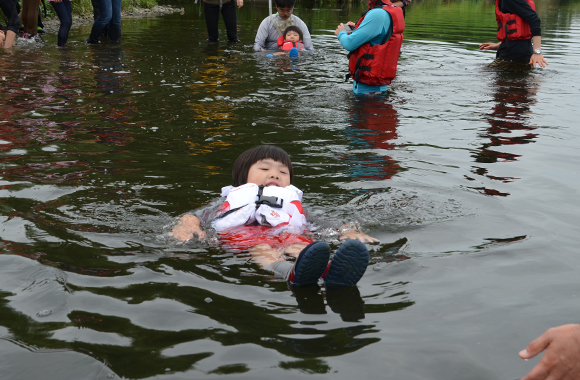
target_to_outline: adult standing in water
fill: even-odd
[[[99,14],[93,25],[90,36],[86,42],[90,44],[97,44],[104,28],[108,25],[108,30],[107,35],[110,42],[118,42],[121,37],[121,0],[98,0],[99,8]]]
[[[299,18],[293,14],[293,12],[296,0],[276,0],[277,14],[271,15],[264,19],[260,25],[255,38],[254,51],[271,50],[278,50],[278,46],[277,42],[279,37],[282,36],[284,31],[287,27],[295,25],[301,29],[303,34],[303,42],[305,50],[314,50],[310,33],[305,23]]]
[[[208,35],[208,41],[213,42],[218,41],[219,32],[218,31],[219,13],[221,12],[226,28],[227,37],[229,41],[235,43],[239,42],[237,31],[237,26],[236,3],[238,8],[243,7],[243,0],[217,0],[204,0],[204,13]]]
[[[351,20],[347,24],[349,32],[343,23],[337,26],[335,34],[343,47],[350,52],[349,57],[349,74],[353,79],[353,92],[360,94],[376,93],[385,92],[396,74],[397,65],[403,38],[403,33],[405,25],[402,7],[408,5],[409,1],[392,3],[388,0],[369,0],[368,9],[355,25]]]
[[[494,43],[490,42],[479,44],[479,50],[496,50],[496,60],[488,66],[492,67],[513,69],[518,70],[534,68],[538,65],[543,68],[548,64],[542,55],[541,44],[541,21],[535,10],[535,3],[531,0],[495,0],[495,12],[498,25],[497,38],[500,42]]]

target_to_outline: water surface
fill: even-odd
[[[285,57],[272,59],[252,51],[254,32],[268,11],[263,3],[248,3],[239,11],[240,44],[208,44],[199,5],[187,5],[185,14],[124,21],[121,45],[85,46],[89,28],[73,28],[68,49],[56,49],[56,36],[47,36],[43,46],[21,44],[10,53],[0,52],[0,364],[2,379],[149,379],[238,378],[243,379],[315,377],[321,378],[456,379],[513,379],[523,377],[538,360],[521,361],[516,353],[548,327],[578,321],[578,281],[579,138],[578,121],[580,6],[577,2],[539,1],[536,6],[543,22],[543,48],[550,67],[528,73],[502,73],[485,69],[494,53],[477,51],[477,43],[494,40],[493,3],[471,1],[414,3],[407,11],[407,24],[398,75],[386,96],[355,97],[343,80],[348,60],[332,33],[339,22],[356,19],[362,8],[335,5],[299,4],[294,12],[311,27],[316,51],[292,61]],[[372,262],[358,287],[338,292],[291,291],[251,263],[247,255],[224,251],[214,240],[177,247],[164,240],[162,227],[182,213],[213,201],[230,181],[232,161],[245,149],[264,143],[280,145],[292,155],[297,186],[305,191],[304,202],[311,218],[324,229],[354,221],[382,243],[370,247]]]

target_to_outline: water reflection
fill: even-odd
[[[522,305],[537,303],[538,294],[555,299],[575,277],[564,277],[552,257],[542,262],[545,250],[574,239],[573,216],[549,214],[563,204],[575,206],[570,185],[573,169],[536,177],[536,183],[554,183],[543,189],[521,189],[529,173],[538,174],[538,162],[551,169],[565,160],[573,167],[574,110],[570,99],[577,89],[570,82],[578,14],[559,6],[557,21],[560,50],[551,49],[563,64],[542,74],[551,77],[542,84],[542,101],[535,104],[538,75],[517,76],[492,73],[489,86],[478,80],[480,59],[462,41],[480,41],[493,22],[493,4],[477,2],[428,3],[408,9],[409,33],[432,40],[449,33],[425,48],[407,39],[405,67],[388,97],[353,97],[341,82],[347,59],[331,34],[336,24],[359,12],[323,9],[310,12],[317,51],[300,57],[296,66],[286,58],[275,60],[251,53],[251,44],[206,46],[203,14],[190,19],[134,20],[121,46],[72,45],[69,50],[17,49],[9,56],[0,52],[0,221],[0,336],[15,365],[45,371],[44,378],[67,378],[45,370],[38,357],[18,358],[20,348],[39,353],[53,366],[62,362],[49,349],[71,350],[126,378],[204,378],[227,373],[249,378],[330,374],[341,379],[368,372],[371,377],[448,379],[475,374],[481,378],[508,377],[488,368],[517,368],[504,340],[515,322],[536,310]],[[359,221],[363,229],[380,236],[383,244],[371,247],[371,264],[358,286],[331,293],[309,288],[292,292],[240,256],[211,245],[168,246],[157,239],[163,225],[181,213],[209,202],[230,179],[229,168],[239,152],[260,143],[280,143],[296,160],[311,215],[327,223]],[[530,199],[544,199],[541,215],[558,220],[557,232],[535,222],[537,202],[522,203],[519,197],[485,197],[464,188],[466,171],[478,192],[491,195],[530,191]],[[240,38],[251,42],[255,34],[254,19],[262,20],[267,11],[256,6],[240,18]],[[543,149],[540,161],[522,147],[538,140],[538,125],[549,125],[551,137],[529,147]],[[540,275],[544,284],[555,278],[560,287],[528,290],[512,286],[529,280]],[[18,378],[18,370],[6,375],[0,370],[3,379]],[[517,213],[519,208],[534,211],[533,217]],[[495,335],[483,326],[500,326]],[[80,373],[87,368],[71,361]],[[485,254],[459,255],[474,250]],[[547,193],[560,186],[561,193]],[[434,11],[449,9],[441,16]]]
[[[390,178],[401,170],[397,161],[386,155],[388,150],[392,150],[395,146],[394,142],[397,138],[397,130],[399,119],[397,111],[384,95],[372,95],[368,96],[354,96],[350,98],[350,123],[343,132],[345,139],[349,144],[350,149],[364,152],[338,157],[349,162],[348,169],[351,176],[362,179],[385,180]]]
[[[195,74],[191,79],[193,83],[186,85],[191,91],[190,95],[196,100],[187,104],[193,112],[193,122],[203,124],[199,128],[203,135],[195,134],[192,139],[185,141],[194,155],[208,153],[219,147],[224,148],[232,144],[225,142],[225,138],[232,135],[235,117],[234,111],[235,109],[234,100],[231,95],[231,89],[236,87],[239,82],[235,74],[240,65],[238,56],[217,51],[209,51],[209,55],[203,59],[201,67],[197,67]]]
[[[123,124],[134,120],[133,115],[137,110],[130,95],[132,84],[130,78],[131,73],[125,69],[123,61],[123,49],[121,45],[99,46],[91,46],[89,58],[92,62],[94,68],[95,92],[93,96],[98,98],[96,103],[99,107],[98,114],[103,120],[91,128],[90,133],[98,138],[96,142],[121,146],[127,145],[134,140],[131,131],[122,129]],[[123,83],[127,79],[127,86]],[[131,122],[133,128],[137,127]]]
[[[538,133],[532,133],[537,127],[530,125],[530,108],[535,102],[535,97],[538,86],[534,79],[533,74],[526,72],[500,72],[494,72],[494,79],[493,86],[494,90],[493,99],[495,103],[491,113],[486,119],[491,126],[477,135],[482,139],[490,141],[481,144],[476,153],[472,155],[477,163],[486,164],[501,162],[506,163],[518,161],[522,155],[509,152],[509,148],[515,145],[534,143],[538,137]],[[512,176],[498,176],[489,172],[490,166],[476,166],[472,167],[472,173],[496,181],[506,183],[519,179]],[[484,194],[498,196],[507,196],[511,194],[493,188],[483,187],[471,187]]]

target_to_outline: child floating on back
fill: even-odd
[[[168,235],[180,241],[187,241],[195,237],[204,238],[208,229],[212,228],[216,230],[223,245],[229,248],[249,251],[254,261],[264,269],[273,273],[276,277],[283,278],[293,287],[316,285],[321,277],[327,288],[347,287],[356,284],[364,273],[369,261],[369,253],[363,242],[377,242],[377,240],[365,234],[351,230],[342,234],[341,239],[349,239],[340,246],[329,263],[331,249],[327,242],[314,240],[308,226],[301,202],[303,192],[293,185],[293,170],[289,155],[279,147],[268,145],[263,145],[251,149],[241,154],[234,164],[232,172],[234,186],[227,186],[222,189],[223,202],[217,211],[204,210],[195,214],[188,213],[179,218]],[[286,261],[286,255],[296,258],[295,262]]]

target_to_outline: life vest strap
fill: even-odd
[[[215,218],[216,220],[219,219],[223,218],[237,211],[243,207],[245,206],[241,206],[230,210],[222,214]]]

